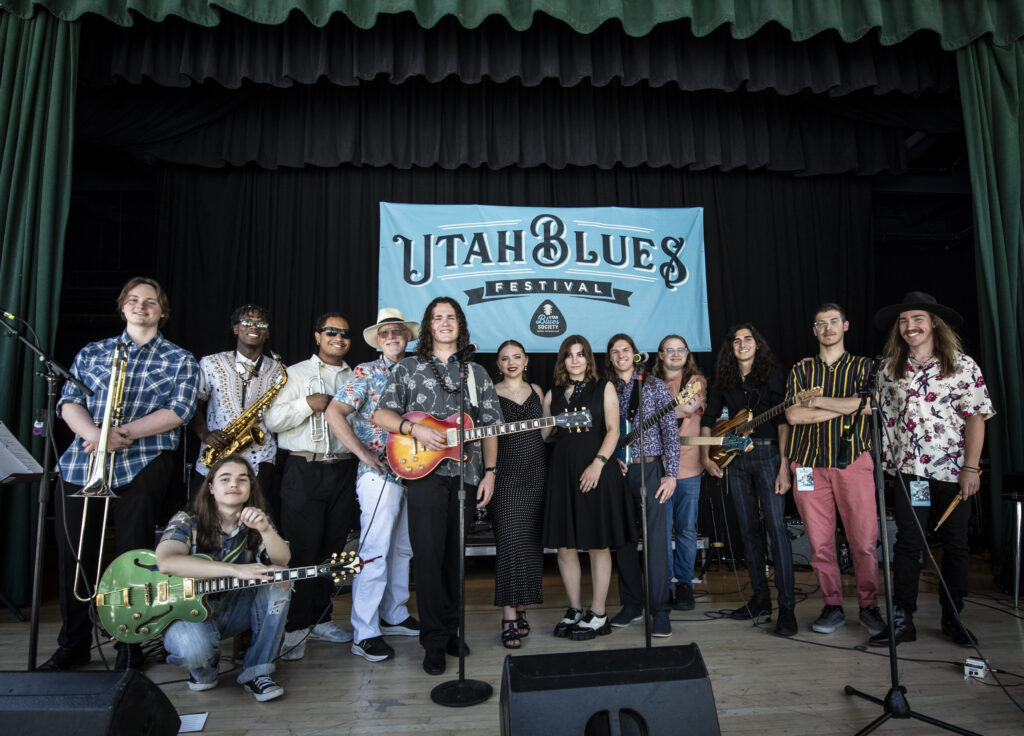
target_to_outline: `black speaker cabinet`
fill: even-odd
[[[180,720],[168,697],[150,680],[134,669],[123,672],[0,672],[0,733],[23,736],[60,734],[66,736],[172,736],[178,732]]]
[[[541,734],[557,734],[561,736],[656,736],[686,734],[720,734],[713,694],[705,665],[696,644],[677,646],[521,656],[506,656],[503,668],[500,701],[502,736],[533,736]]]

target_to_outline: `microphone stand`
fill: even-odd
[[[645,646],[649,650],[652,646],[652,601],[650,581],[650,571],[647,516],[646,461],[644,446],[643,413],[643,378],[640,370],[634,369],[635,389],[638,393],[637,425],[640,429],[638,441],[638,449],[640,460],[641,491],[640,495],[641,505],[641,520],[643,555],[643,578],[642,585],[645,599],[644,614]]]
[[[468,365],[469,358],[472,353],[468,351],[459,362],[460,386],[459,429],[458,433],[459,463],[459,479],[458,502],[459,524],[459,598],[458,603],[459,615],[458,634],[459,658],[458,679],[445,682],[433,688],[431,692],[431,700],[440,705],[450,707],[464,707],[479,704],[487,700],[493,693],[493,687],[487,682],[465,678],[465,526],[466,508],[464,436],[466,421],[466,378],[468,371],[472,370]]]
[[[45,379],[47,384],[47,408],[43,421],[44,454],[42,466],[43,472],[39,488],[35,546],[33,568],[32,606],[31,611],[27,671],[34,671],[36,667],[39,625],[39,611],[41,603],[42,570],[44,555],[45,526],[50,485],[52,459],[51,448],[55,442],[52,424],[55,413],[57,380],[62,377],[72,382],[87,396],[92,396],[94,392],[38,346],[34,344],[4,321],[0,321],[8,331],[8,336],[17,337],[26,347],[37,355],[40,362],[44,363],[44,369],[36,374]]]
[[[881,437],[879,419],[880,410],[875,395],[877,387],[871,377],[878,376],[874,367],[866,385],[860,390],[861,402],[854,421],[870,400],[871,448],[870,452],[874,463],[874,477],[878,510],[880,514],[880,536],[884,573],[883,577],[889,637],[888,641],[890,672],[890,687],[883,701],[847,685],[844,689],[845,694],[867,700],[883,707],[884,712],[858,732],[856,736],[870,733],[891,718],[900,719],[917,719],[948,731],[969,736],[981,736],[976,733],[913,711],[906,697],[906,687],[900,685],[893,613],[894,609],[890,574],[891,560],[887,526],[885,522],[885,501],[883,471],[881,461]]]

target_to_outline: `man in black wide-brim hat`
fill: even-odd
[[[964,319],[954,310],[939,304],[933,296],[922,292],[908,292],[901,302],[879,310],[874,317],[877,328],[889,331],[879,378],[879,399],[885,421],[883,463],[888,474],[901,473],[904,482],[897,485],[893,504],[898,533],[894,548],[894,609],[892,619],[897,643],[916,640],[916,630],[913,623],[927,524],[934,525],[955,499],[966,500],[980,489],[979,461],[984,441],[985,421],[995,414],[981,370],[974,360],[962,352],[960,340],[954,330]],[[974,646],[976,639],[959,618],[968,589],[969,546],[968,541],[969,503],[957,503],[937,533],[943,548],[941,574],[946,586],[940,590],[942,632],[960,646]],[[872,645],[888,645],[888,629],[870,638]]]

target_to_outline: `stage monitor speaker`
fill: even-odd
[[[696,644],[677,646],[506,657],[503,668],[500,697],[501,736],[533,736],[537,734],[558,734],[562,736],[655,736],[687,734],[720,734],[713,694],[705,665]]]
[[[0,733],[24,736],[59,734],[65,736],[171,736],[178,732],[180,720],[168,697],[150,680],[138,671],[128,670],[124,672],[0,672]]]

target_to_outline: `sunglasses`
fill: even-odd
[[[317,331],[325,334],[330,337],[334,337],[339,336],[345,339],[350,339],[351,335],[351,331],[347,328],[327,327],[318,329]]]
[[[378,338],[388,338],[394,336],[400,337],[404,335],[404,328],[400,327],[394,327],[390,328],[380,328],[377,333]]]
[[[245,327],[254,327],[260,329],[269,329],[269,323],[265,321],[259,321],[248,319],[240,319],[238,324]]]

